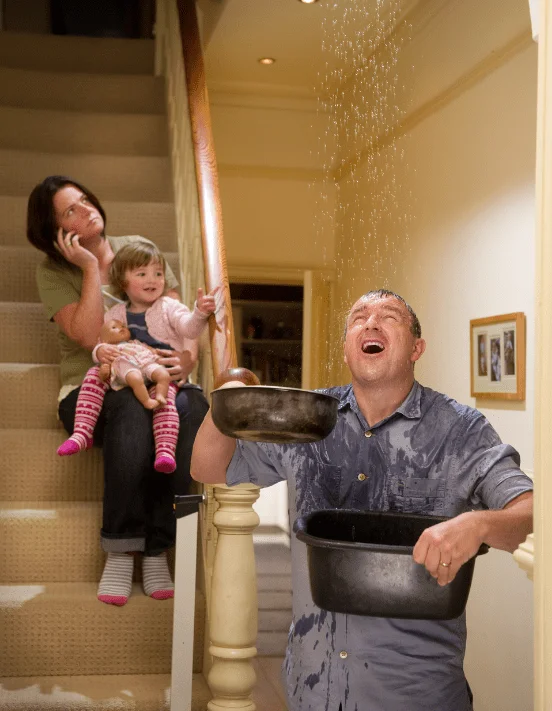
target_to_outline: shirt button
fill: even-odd
[[[358,478],[359,481],[363,481],[367,478],[365,474],[363,473],[359,473],[357,478]]]
[[[370,438],[372,435],[373,434],[372,431],[369,430],[365,432],[365,436],[366,438]]]
[[[347,651],[343,651],[345,650],[341,651],[340,651],[339,655],[341,659],[345,659],[349,656],[348,655]]]

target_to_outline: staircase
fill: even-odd
[[[51,173],[72,176],[97,194],[106,211],[108,235],[141,234],[153,239],[166,253],[176,249],[175,222],[167,138],[163,81],[153,77],[153,42],[146,40],[101,39],[28,35],[0,32],[0,254],[4,270],[0,285],[0,398],[4,404],[0,416],[0,441],[3,468],[0,487],[0,710],[32,711],[85,709],[155,711],[169,708],[173,601],[154,601],[144,596],[137,582],[129,603],[123,609],[101,604],[95,598],[104,558],[99,545],[102,483],[101,453],[96,450],[61,459],[55,452],[65,435],[56,417],[58,354],[54,326],[47,321],[35,287],[35,266],[43,257],[25,241],[26,198],[35,184]],[[204,709],[210,696],[202,672],[205,601],[199,590],[196,595],[193,711]],[[174,253],[168,257],[174,268],[177,260]]]

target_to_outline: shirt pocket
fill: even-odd
[[[296,477],[297,490],[297,515],[305,515],[316,510],[334,508],[338,507],[341,478],[341,467],[323,463],[309,457],[301,463]]]
[[[402,477],[395,483],[390,500],[392,503],[392,509],[406,513],[433,514],[442,514],[444,506],[445,484],[444,480],[416,477]]]

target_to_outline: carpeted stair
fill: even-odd
[[[154,601],[144,596],[138,583],[124,609],[103,605],[95,597],[103,560],[98,538],[102,485],[101,454],[97,450],[61,460],[54,452],[65,436],[56,416],[56,400],[59,387],[55,327],[47,322],[35,286],[35,268],[41,257],[25,240],[26,201],[32,187],[50,173],[69,174],[97,193],[107,211],[108,234],[145,234],[167,252],[174,251],[176,242],[165,112],[163,81],[153,77],[153,42],[146,40],[101,39],[29,35],[0,32],[0,254],[4,271],[0,284],[0,373],[2,473],[0,487],[0,710],[24,711],[100,709],[104,711],[159,711],[169,708],[173,601]],[[193,711],[205,710],[209,694],[202,672],[205,601],[198,590],[195,608],[195,627]],[[174,252],[169,260],[177,266]]]

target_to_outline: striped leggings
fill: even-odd
[[[101,411],[105,394],[109,388],[109,384],[102,381],[99,376],[99,366],[93,366],[88,371],[80,389],[77,401],[74,424],[73,438],[81,438],[90,443]],[[175,383],[170,382],[166,405],[153,411],[153,429],[156,460],[163,456],[168,456],[174,459],[179,431],[179,418],[175,404],[175,400],[178,389]],[[150,397],[155,398],[156,385],[149,387]]]

